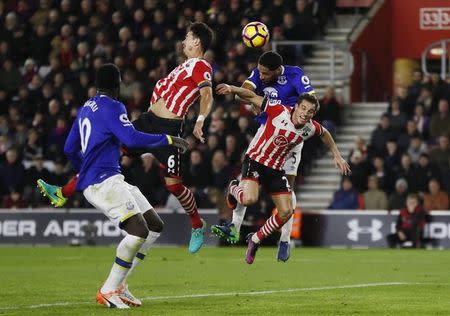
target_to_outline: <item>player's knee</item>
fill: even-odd
[[[256,203],[258,199],[258,196],[256,195],[248,194],[244,194],[243,199],[243,204],[246,206],[252,205]]]
[[[184,189],[184,187],[183,183],[179,182],[181,183],[170,184],[166,184],[166,188],[168,192],[169,192],[175,196],[178,196],[183,193]]]
[[[148,226],[149,230],[157,233],[161,233],[162,232],[164,227],[164,223],[161,218],[157,217],[159,218],[155,218],[151,223],[148,223]]]
[[[288,209],[286,210],[282,210],[280,211],[279,209],[278,213],[280,218],[285,222],[289,220],[293,213],[293,211],[292,209]]]

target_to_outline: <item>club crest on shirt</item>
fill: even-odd
[[[279,147],[283,147],[287,145],[288,143],[288,141],[286,137],[282,135],[279,135],[275,137],[273,141],[274,144]]]
[[[305,126],[302,130],[302,136],[304,137],[308,136],[311,131],[311,128],[309,126]]]
[[[287,79],[286,76],[282,75],[283,76],[279,76],[277,82],[277,83],[281,85],[285,85],[287,83]]]

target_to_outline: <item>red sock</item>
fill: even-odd
[[[280,218],[278,213],[276,214],[271,216],[265,223],[258,231],[259,232],[256,233],[259,240],[262,240],[271,234],[276,230],[280,228],[285,222]]]
[[[62,187],[62,192],[64,196],[64,197],[69,198],[74,194],[78,178],[78,175],[77,175],[73,177]]]
[[[175,196],[179,201],[181,205],[189,216],[191,220],[192,226],[194,229],[201,228],[203,224],[200,217],[198,213],[196,202],[193,195],[191,191],[181,183],[175,184],[166,186],[167,190]]]
[[[243,193],[244,193],[242,188],[238,185],[232,185],[230,189],[230,193],[235,197],[239,204],[243,204]]]

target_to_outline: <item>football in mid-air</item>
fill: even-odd
[[[266,25],[260,22],[249,22],[244,28],[242,32],[242,38],[244,43],[247,47],[256,48],[264,46],[269,40],[269,33],[268,29]]]

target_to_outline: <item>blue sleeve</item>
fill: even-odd
[[[170,136],[163,134],[148,134],[137,131],[129,120],[124,105],[117,102],[108,109],[106,120],[109,130],[119,139],[121,143],[128,147],[141,147],[152,148],[166,146],[172,143]]]
[[[295,83],[295,87],[297,92],[299,96],[305,93],[315,93],[314,89],[311,84],[310,79],[304,73],[302,69],[297,67]]]
[[[64,152],[67,157],[70,161],[74,168],[77,173],[80,169],[82,160],[81,151],[81,141],[80,137],[78,121],[78,116],[74,122],[65,143]]]
[[[251,72],[250,76],[244,81],[246,82],[253,86],[255,90],[258,90],[261,86],[261,82],[259,74],[259,70],[256,68]]]

